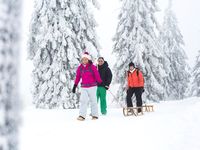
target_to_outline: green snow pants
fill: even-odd
[[[100,98],[100,108],[102,109],[100,109],[102,114],[105,115],[106,115],[107,111],[106,95],[106,89],[103,87],[98,87],[97,90],[97,101],[98,103]]]

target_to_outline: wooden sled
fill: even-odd
[[[123,115],[126,116],[131,116],[135,115],[136,116],[145,114],[142,112],[153,112],[154,110],[153,105],[148,105],[144,104],[146,105],[139,107],[124,107],[123,110]],[[138,109],[141,109],[141,112],[138,112]]]

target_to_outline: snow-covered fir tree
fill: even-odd
[[[189,87],[190,92],[189,95],[191,96],[195,96],[200,97],[200,49],[198,52],[198,56],[196,58],[195,66],[194,66],[192,74],[192,81],[190,89]]]
[[[167,75],[168,75],[163,85],[165,89],[165,99],[180,99],[184,98],[185,93],[188,86],[190,76],[189,71],[189,67],[187,63],[187,57],[183,47],[184,47],[184,44],[183,37],[180,30],[178,26],[177,19],[174,14],[172,8],[172,0],[169,0],[169,5],[165,12],[165,15],[162,30],[160,33],[160,38],[159,36],[160,43],[162,46],[162,48],[164,56],[163,62]]]
[[[33,96],[36,107],[43,108],[54,108],[65,104],[65,107],[70,108],[74,108],[78,107],[79,94],[74,95],[71,91],[73,85],[73,81],[75,77],[75,72],[77,67],[80,62],[80,57],[84,51],[89,52],[95,59],[99,53],[99,47],[95,31],[96,23],[93,16],[89,11],[88,6],[88,2],[85,0],[35,0],[35,7],[32,19],[31,26],[29,48],[29,57],[33,62],[34,66],[33,75],[33,80],[34,84],[33,89]],[[92,1],[95,5],[97,4],[95,0]]]
[[[145,91],[146,99],[154,101],[159,101],[163,99],[164,91],[161,83],[163,82],[162,78],[166,76],[165,72],[161,63],[162,57],[157,39],[156,33],[158,25],[155,16],[155,14],[158,10],[155,0],[123,0],[123,5],[119,17],[119,22],[114,40],[114,48],[113,52],[117,57],[117,61],[115,65],[114,70],[116,77],[116,82],[119,83],[118,96],[117,96],[119,101],[124,101],[126,96],[125,88],[126,86],[126,79],[125,74],[128,69],[128,65],[131,61],[135,63],[137,67],[141,69],[145,77]]]
[[[21,4],[21,0],[0,0],[0,150],[18,150],[18,142],[17,138],[18,136],[19,114],[19,108],[20,104],[18,92],[19,87],[18,86],[18,75],[19,61],[20,39],[20,28]]]

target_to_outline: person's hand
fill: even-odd
[[[105,86],[106,90],[110,89],[109,88],[109,86]]]
[[[76,87],[78,86],[74,84],[72,91],[74,94],[76,91]]]

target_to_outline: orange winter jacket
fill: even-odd
[[[137,69],[136,69],[131,73],[129,70],[128,73],[127,78],[128,82],[128,86],[131,87],[144,87],[144,80],[142,72]]]

